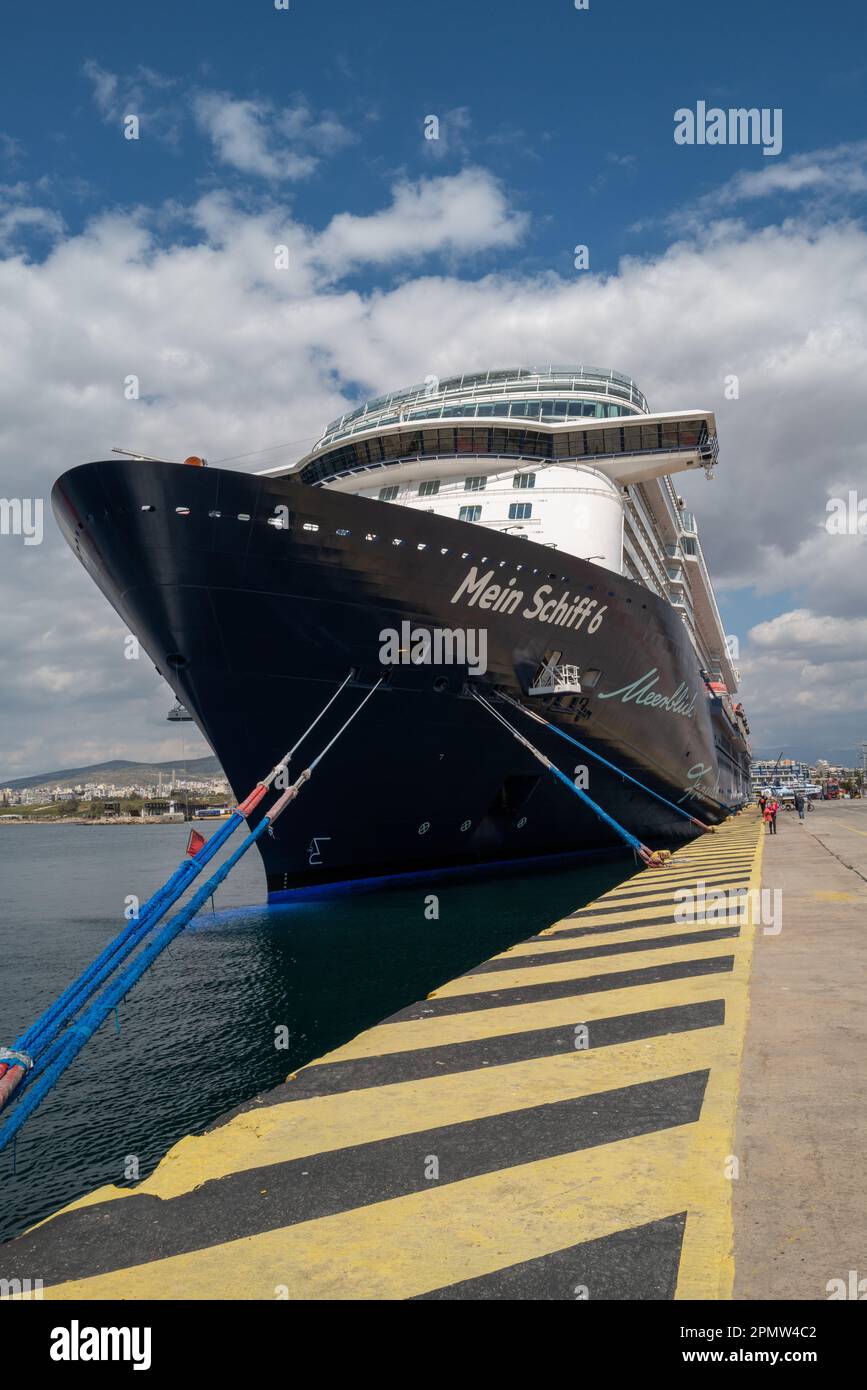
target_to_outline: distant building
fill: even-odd
[[[153,800],[147,802],[143,808],[143,815],[146,817],[158,817],[182,814],[177,808],[174,800]]]
[[[792,759],[768,760],[753,759],[751,765],[751,781],[754,797],[764,789],[773,788],[780,792],[792,795],[797,789],[809,793],[814,784],[811,769],[806,763]],[[820,788],[815,787],[815,795]]]

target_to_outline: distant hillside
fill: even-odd
[[[6,780],[0,776],[0,786],[19,790],[46,786],[78,784],[86,782],[105,782],[120,786],[129,786],[139,783],[155,781],[159,773],[170,774],[173,769],[180,775],[185,774],[189,778],[200,776],[219,776],[223,772],[216,756],[210,755],[202,758],[184,760],[179,758],[165,762],[151,763],[117,759],[83,767],[69,768],[37,774],[28,777]]]

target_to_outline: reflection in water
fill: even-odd
[[[123,1181],[132,1159],[144,1178],[169,1146],[188,1133],[202,1130],[227,1111],[284,1080],[287,1074],[500,950],[533,934],[634,871],[632,856],[609,858],[590,867],[433,885],[439,901],[438,921],[424,916],[428,884],[317,903],[270,908],[241,906],[264,896],[260,863],[253,851],[219,891],[216,915],[205,911],[156,963],[120,1009],[120,1033],[108,1022],[88,1045],[19,1137],[15,1177],[9,1152],[0,1156],[4,1192],[0,1238],[6,1238],[95,1186]],[[10,826],[0,827],[0,878],[5,896],[0,945],[0,1042],[9,1044],[118,930],[127,894],[145,899],[183,856],[185,827]],[[274,1039],[281,1027],[289,1031],[288,1050],[277,1050]]]

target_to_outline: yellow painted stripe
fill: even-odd
[[[561,918],[539,933],[541,938],[578,928],[599,927],[621,923],[627,926],[646,919],[663,921],[667,918],[672,918],[673,914],[684,902],[683,898],[676,899],[671,895],[657,902],[635,905],[631,904],[620,912],[588,912],[587,916]],[[727,880],[717,884],[707,884],[706,897],[718,892],[733,893],[747,889],[749,882],[748,876],[741,879]],[[692,891],[701,880],[692,879],[685,886],[685,891]]]
[[[690,1125],[465,1180],[340,1214],[119,1271],[45,1288],[45,1299],[243,1299],[274,1299],[283,1288],[296,1300],[401,1300],[584,1242],[686,1210],[691,1200]]]
[[[651,985],[605,991],[563,999],[499,1007],[426,1019],[384,1024],[372,1028],[335,1050],[309,1064],[313,1066],[461,1042],[471,1042],[521,1032],[694,1003],[727,997],[727,973],[684,978]]]
[[[647,920],[655,920],[664,921],[671,917],[675,904],[671,900],[645,906],[624,908],[622,912],[614,913],[590,913],[585,917],[560,919],[539,934],[543,937],[556,935],[558,931],[580,927],[601,927],[615,922],[626,925]]]
[[[739,923],[720,920],[688,922],[676,922],[672,919],[663,923],[653,922],[639,928],[631,924],[621,928],[589,933],[580,937],[560,937],[547,935],[542,939],[522,942],[491,958],[492,961],[513,959],[522,956],[543,955],[571,949],[581,950],[608,945],[618,945],[675,935],[725,929]]]
[[[549,1057],[326,1096],[244,1112],[229,1123],[205,1135],[186,1137],[172,1148],[152,1175],[136,1186],[133,1192],[168,1199],[234,1173],[398,1136],[415,1133],[680,1075],[709,1068],[723,1028],[716,1027],[582,1051],[560,1052]],[[105,1188],[103,1193],[130,1197],[130,1189]]]
[[[659,903],[670,902],[679,890],[692,888],[698,881],[714,888],[747,884],[749,877],[749,869],[710,871],[701,869],[680,876],[652,893],[604,897],[598,899],[570,913],[568,917],[578,920],[585,914],[607,911],[611,915],[612,910],[631,910],[633,906],[641,908]]]
[[[825,833],[829,833],[829,829],[837,826],[848,831],[859,835],[863,837],[867,837],[867,832],[864,831],[845,823],[839,822],[832,822],[830,826],[824,826],[820,829]]]
[[[732,1179],[727,1167],[734,1156],[734,1139],[741,1066],[749,1007],[749,985],[755,929],[752,919],[741,930],[727,1003],[723,1045],[711,1069],[700,1123],[693,1127],[690,1163],[693,1183],[682,1249],[676,1296],[680,1300],[731,1299],[734,1276],[732,1207]],[[750,879],[750,889],[759,890],[764,839],[760,826],[756,828],[755,856]]]
[[[454,997],[552,980],[587,978],[679,960],[734,955],[733,972],[378,1026],[312,1065],[466,1041],[723,997],[726,1008],[725,1026],[539,1059],[250,1110],[208,1134],[183,1140],[136,1191],[166,1197],[238,1171],[401,1134],[407,1134],[709,1067],[711,1076],[699,1123],[520,1166],[302,1224],[44,1290],[48,1298],[272,1298],[285,1285],[293,1298],[402,1299],[682,1211],[688,1212],[677,1298],[731,1297],[731,1189],[724,1163],[732,1148],[740,1062],[746,1025],[753,925],[746,925],[738,938],[581,961],[581,974],[569,963],[503,970],[448,983],[434,997]],[[548,952],[602,942],[640,940],[727,925],[723,923],[674,924],[668,905],[625,913],[618,931],[556,941],[556,927],[611,925],[611,917],[563,920],[539,942],[524,942],[503,956]],[[714,838],[714,848],[753,848],[751,888],[760,885],[762,824],[738,821]],[[74,1206],[130,1196],[128,1189],[102,1189]],[[667,892],[687,866],[679,856]],[[642,929],[630,924],[637,918],[653,918]]]
[[[637,969],[648,970],[656,966],[683,960],[700,960],[732,954],[736,939],[731,938],[703,943],[661,947],[657,950],[643,951],[638,955],[627,953],[610,957],[534,966],[462,977],[444,985],[427,996],[432,999],[460,997],[546,983],[574,980],[578,994],[582,980]]]

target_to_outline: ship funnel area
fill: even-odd
[[[622,574],[624,511],[624,499],[618,486],[602,473],[589,467],[564,465],[547,468],[537,483],[539,502],[544,504],[545,542],[564,552],[593,562],[615,573]]]

